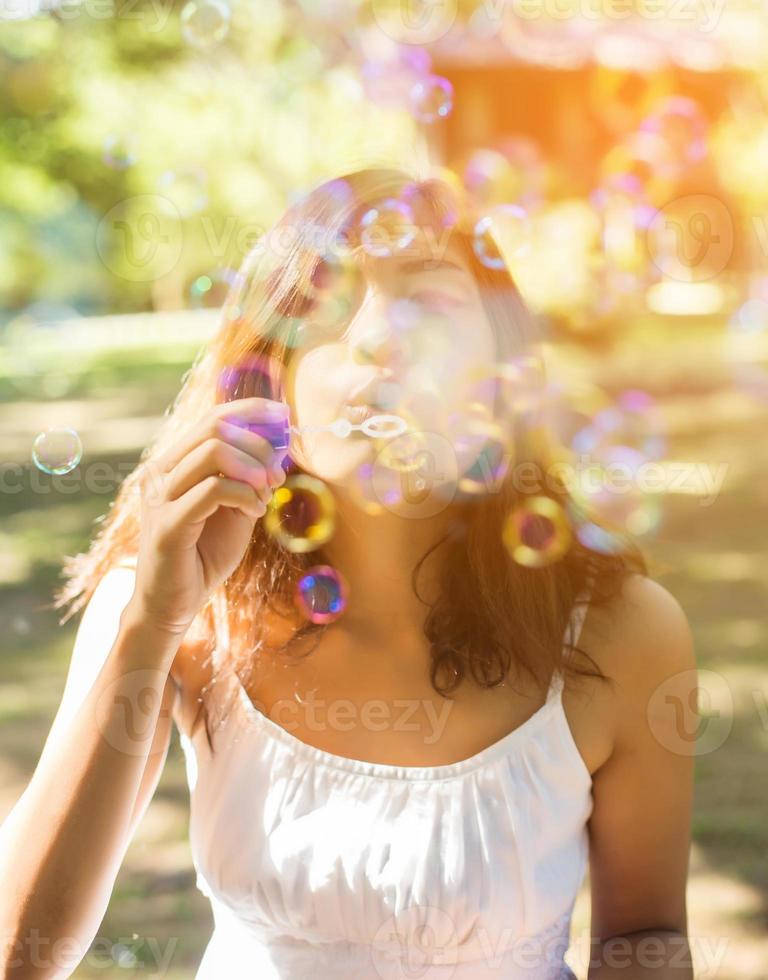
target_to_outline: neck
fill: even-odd
[[[402,516],[387,510],[378,515],[371,515],[360,509],[352,499],[333,488],[337,510],[334,536],[323,549],[328,562],[344,576],[349,586],[348,607],[339,623],[345,630],[390,635],[394,632],[419,634],[428,607],[414,595],[411,581],[412,571],[421,557],[455,527],[459,514],[456,506],[449,506],[435,516],[418,518]],[[420,595],[428,602],[435,601],[440,567],[445,558],[445,548],[441,545],[423,562],[417,580]]]

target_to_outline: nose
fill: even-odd
[[[391,376],[394,369],[402,359],[402,351],[400,343],[384,303],[379,302],[370,308],[369,315],[362,320],[351,338],[352,357],[357,363],[374,364],[382,368],[386,375]]]

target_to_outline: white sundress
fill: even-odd
[[[572,737],[562,702],[563,675],[556,671],[545,703],[532,717],[484,750],[453,764],[419,767],[375,763],[338,756],[303,742],[255,707],[234,672],[224,670],[212,688],[210,699],[234,688],[231,714],[213,736],[214,754],[201,724],[190,738],[180,733],[190,794],[190,842],[198,888],[210,900],[215,926],[194,980],[382,980],[413,978],[428,980],[564,980],[575,976],[563,957],[569,945],[572,910],[588,864],[587,822],[592,811],[592,777]],[[567,627],[577,643],[587,606],[575,604]]]

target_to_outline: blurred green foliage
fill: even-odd
[[[237,264],[258,235],[276,219],[292,193],[338,171],[398,156],[415,140],[415,124],[406,114],[365,103],[358,75],[330,22],[318,22],[316,31],[298,22],[292,5],[271,0],[233,1],[226,36],[216,43],[188,44],[181,27],[182,1],[85,0],[31,17],[0,23],[0,72],[5,81],[0,94],[0,309],[8,314],[40,299],[74,306],[80,314],[179,307],[196,275]],[[170,238],[174,249],[151,248],[153,238]],[[135,255],[143,245],[141,268],[137,272]],[[134,242],[129,248],[126,227],[133,230]]]

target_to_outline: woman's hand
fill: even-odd
[[[274,489],[286,479],[281,463],[287,450],[274,451],[268,440],[243,426],[278,421],[287,417],[287,405],[267,398],[252,397],[219,404],[187,431],[169,451],[148,463],[141,481],[141,524],[135,588],[130,601],[132,613],[162,631],[183,636],[211,593],[237,568],[249,543],[256,521],[263,516]]]

